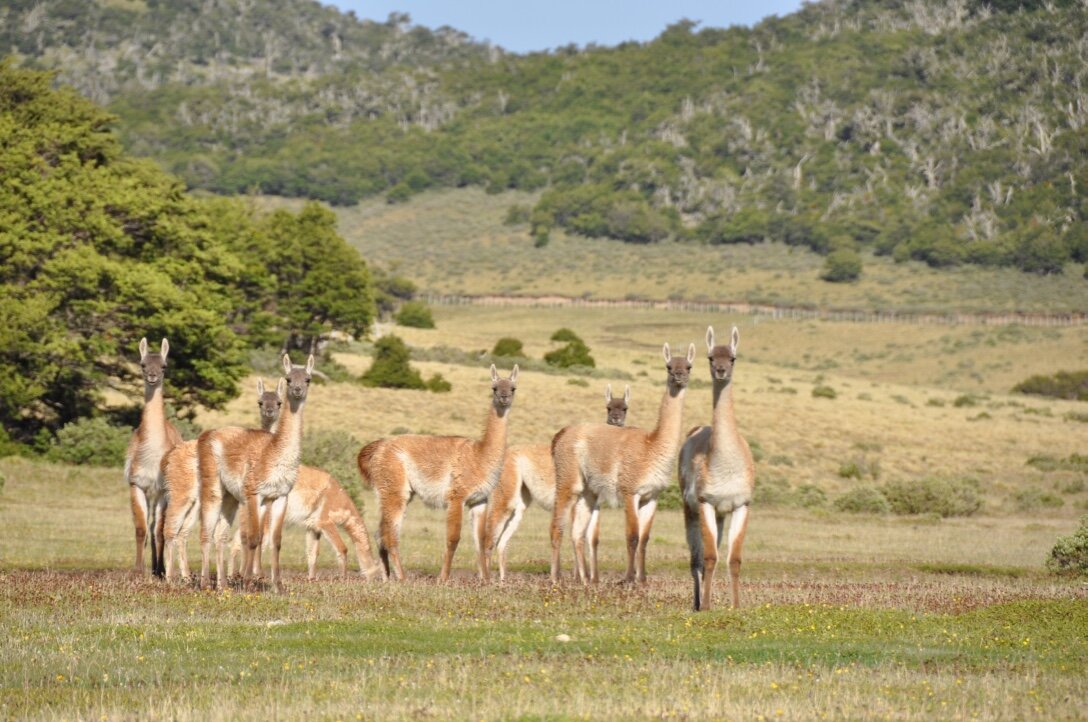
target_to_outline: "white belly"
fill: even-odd
[[[525,457],[518,457],[517,462],[518,475],[524,485],[528,490],[533,500],[546,510],[552,510],[555,502],[555,480],[551,475],[543,474],[538,467]]]
[[[448,470],[441,478],[433,478],[426,475],[415,465],[407,454],[403,453],[397,455],[403,465],[408,483],[413,493],[417,495],[426,506],[433,508],[446,508],[447,500],[450,487],[451,475]]]
[[[752,496],[752,488],[744,474],[740,473],[723,478],[716,479],[704,485],[700,495],[703,501],[712,505],[720,513],[728,513],[751,502]]]

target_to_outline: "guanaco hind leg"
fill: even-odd
[[[144,569],[143,557],[148,527],[148,504],[145,492],[133,483],[130,487],[130,500],[135,530],[136,551],[134,568],[136,572],[142,573]]]
[[[657,502],[655,498],[643,503],[638,510],[639,537],[638,541],[637,574],[638,582],[646,582],[646,551],[649,537],[654,518]]]

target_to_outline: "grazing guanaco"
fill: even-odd
[[[358,454],[358,466],[364,483],[375,488],[380,514],[379,553],[386,576],[393,575],[399,581],[405,577],[399,554],[400,531],[408,502],[417,494],[429,508],[447,508],[446,550],[438,581],[448,580],[454,554],[460,539],[463,509],[469,507],[474,528],[483,524],[485,505],[500,476],[507,438],[507,423],[517,386],[518,366],[514,366],[508,379],[500,378],[495,365],[491,365],[492,392],[484,433],[480,440],[451,436],[405,435],[380,439],[365,446]],[[477,566],[482,570],[481,556]]]
[[[142,338],[139,345],[141,371],[144,382],[144,404],[140,423],[132,435],[127,450],[124,468],[124,479],[129,486],[131,507],[135,529],[136,552],[134,569],[139,573],[144,572],[143,552],[149,528],[151,532],[152,570],[157,577],[165,573],[162,561],[161,513],[164,503],[160,473],[160,463],[163,455],[182,440],[180,433],[166,418],[164,405],[163,386],[169,348],[167,338],[162,339],[159,353],[149,352],[147,338]]]
[[[755,483],[754,463],[748,444],[738,431],[734,410],[732,377],[739,343],[739,330],[733,327],[729,345],[715,345],[714,329],[708,326],[706,338],[713,388],[713,408],[712,425],[697,427],[689,433],[680,453],[679,475],[684,507],[684,516],[694,584],[694,610],[710,610],[713,579],[723,532],[725,514],[731,515],[728,533],[727,558],[730,571],[733,608],[739,607],[741,555]]]
[[[231,524],[239,504],[244,504],[246,512],[243,516],[247,523],[247,542],[243,567],[243,584],[248,584],[252,575],[254,554],[261,541],[261,505],[270,500],[272,547],[271,584],[282,592],[279,558],[287,496],[297,480],[300,463],[304,408],[314,366],[314,356],[310,355],[305,367],[293,366],[285,353],[283,360],[286,383],[286,401],[274,432],[234,428],[203,432],[198,439],[198,465],[200,474],[201,536],[202,563],[201,586],[208,587],[211,544],[221,517]],[[217,581],[221,589],[225,583],[222,545],[217,545]]]
[[[500,582],[506,579],[506,551],[510,541],[520,524],[525,510],[535,500],[542,509],[549,511],[553,509],[555,497],[555,472],[550,443],[509,447],[504,458],[502,475],[488,502],[483,533],[477,544],[483,555],[482,576],[486,582],[490,577],[490,557],[493,548],[497,551]],[[630,386],[626,387],[623,397],[613,398],[610,383],[606,388],[606,420],[609,425],[624,427],[630,401]],[[599,515],[594,515],[587,530],[587,541],[594,550],[599,542]],[[595,580],[598,572],[595,567],[587,571],[588,576]],[[595,554],[590,554],[588,559],[595,560]]]
[[[680,443],[683,404],[695,350],[694,344],[689,345],[687,357],[672,358],[667,342],[662,349],[667,372],[667,387],[661,404],[656,428],[651,431],[630,427],[620,428],[603,424],[587,424],[568,426],[558,432],[551,442],[556,473],[556,496],[551,525],[552,560],[551,581],[558,582],[560,549],[564,523],[574,509],[571,531],[575,555],[575,576],[587,583],[584,543],[587,529],[602,500],[624,508],[628,558],[625,582],[645,581],[645,554],[658,496],[670,481]],[[597,569],[594,558],[588,568]]]
[[[163,525],[165,569],[166,580],[172,580],[176,571],[180,570],[181,579],[188,580],[190,574],[187,557],[188,536],[199,514],[200,482],[198,463],[198,440],[180,443],[163,456],[161,464],[162,478],[167,501]],[[262,430],[271,432],[279,417],[287,382],[281,379],[276,391],[266,391],[263,379],[258,379],[257,384],[259,418]],[[220,528],[215,535],[216,545],[224,544],[229,533],[229,525],[225,519],[220,519]],[[222,436],[231,433],[226,428],[218,431]]]

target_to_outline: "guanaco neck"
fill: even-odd
[[[145,382],[144,391],[144,403],[139,430],[139,438],[145,443],[165,444],[166,438],[166,423],[162,382],[152,385]]]
[[[506,449],[507,427],[507,420],[510,407],[500,408],[493,402],[489,408],[483,435],[477,445],[478,450],[487,468],[500,465]]]
[[[297,399],[289,396],[286,405],[282,410],[278,420],[272,426],[272,449],[275,454],[287,457],[290,462],[297,466],[301,455],[301,444],[303,429],[303,411],[306,399]]]
[[[740,436],[737,428],[733,400],[733,386],[730,380],[724,382],[713,378],[713,409],[712,418],[711,455],[720,454],[730,454],[740,446]]]
[[[651,444],[660,454],[673,454],[679,449],[684,398],[686,393],[686,387],[678,388],[670,383],[663,397],[659,410],[657,425],[650,435]]]

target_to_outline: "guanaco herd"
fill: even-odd
[[[128,448],[123,475],[129,485],[136,540],[136,571],[144,572],[144,547],[150,532],[153,573],[169,580],[190,578],[186,544],[194,524],[200,518],[201,588],[209,588],[212,546],[216,556],[216,587],[224,588],[240,554],[243,586],[260,574],[262,547],[271,551],[271,585],[281,591],[280,550],[284,523],[304,528],[309,579],[314,579],[321,537],[334,547],[341,577],[347,576],[347,547],[336,529],[341,526],[352,540],[362,576],[405,579],[398,546],[407,504],[417,495],[427,507],[446,509],[446,545],[439,581],[448,581],[466,507],[470,513],[479,578],[490,582],[492,551],[497,552],[498,579],[506,580],[508,544],[532,502],[551,512],[551,582],[558,583],[563,532],[569,525],[574,551],[574,577],[584,583],[597,582],[600,504],[622,507],[625,517],[628,583],[646,581],[646,549],[659,497],[678,469],[694,586],[693,609],[710,609],[714,574],[727,514],[730,518],[726,548],[734,607],[739,606],[739,570],[755,476],[752,455],[736,424],[731,383],[740,335],[734,326],[728,345],[717,345],[712,327],[705,334],[713,391],[713,422],[682,434],[682,412],[696,347],[690,343],[686,356],[673,357],[667,342],[662,349],[667,375],[656,426],[651,431],[625,426],[631,389],[619,399],[606,387],[606,423],[575,424],[561,429],[549,443],[507,447],[507,425],[517,388],[518,366],[505,379],[491,366],[492,393],[483,438],[405,434],[376,440],[358,451],[358,468],[365,485],[375,490],[380,516],[377,564],[361,514],[339,482],[325,471],[300,464],[304,409],[314,369],[314,356],[298,367],[283,355],[283,375],[273,392],[257,383],[260,429],[229,427],[205,431],[194,441],[184,441],[164,413],[163,385],[170,345],[163,339],[158,353],[150,351],[145,337],[139,347],[145,395],[142,416]]]

